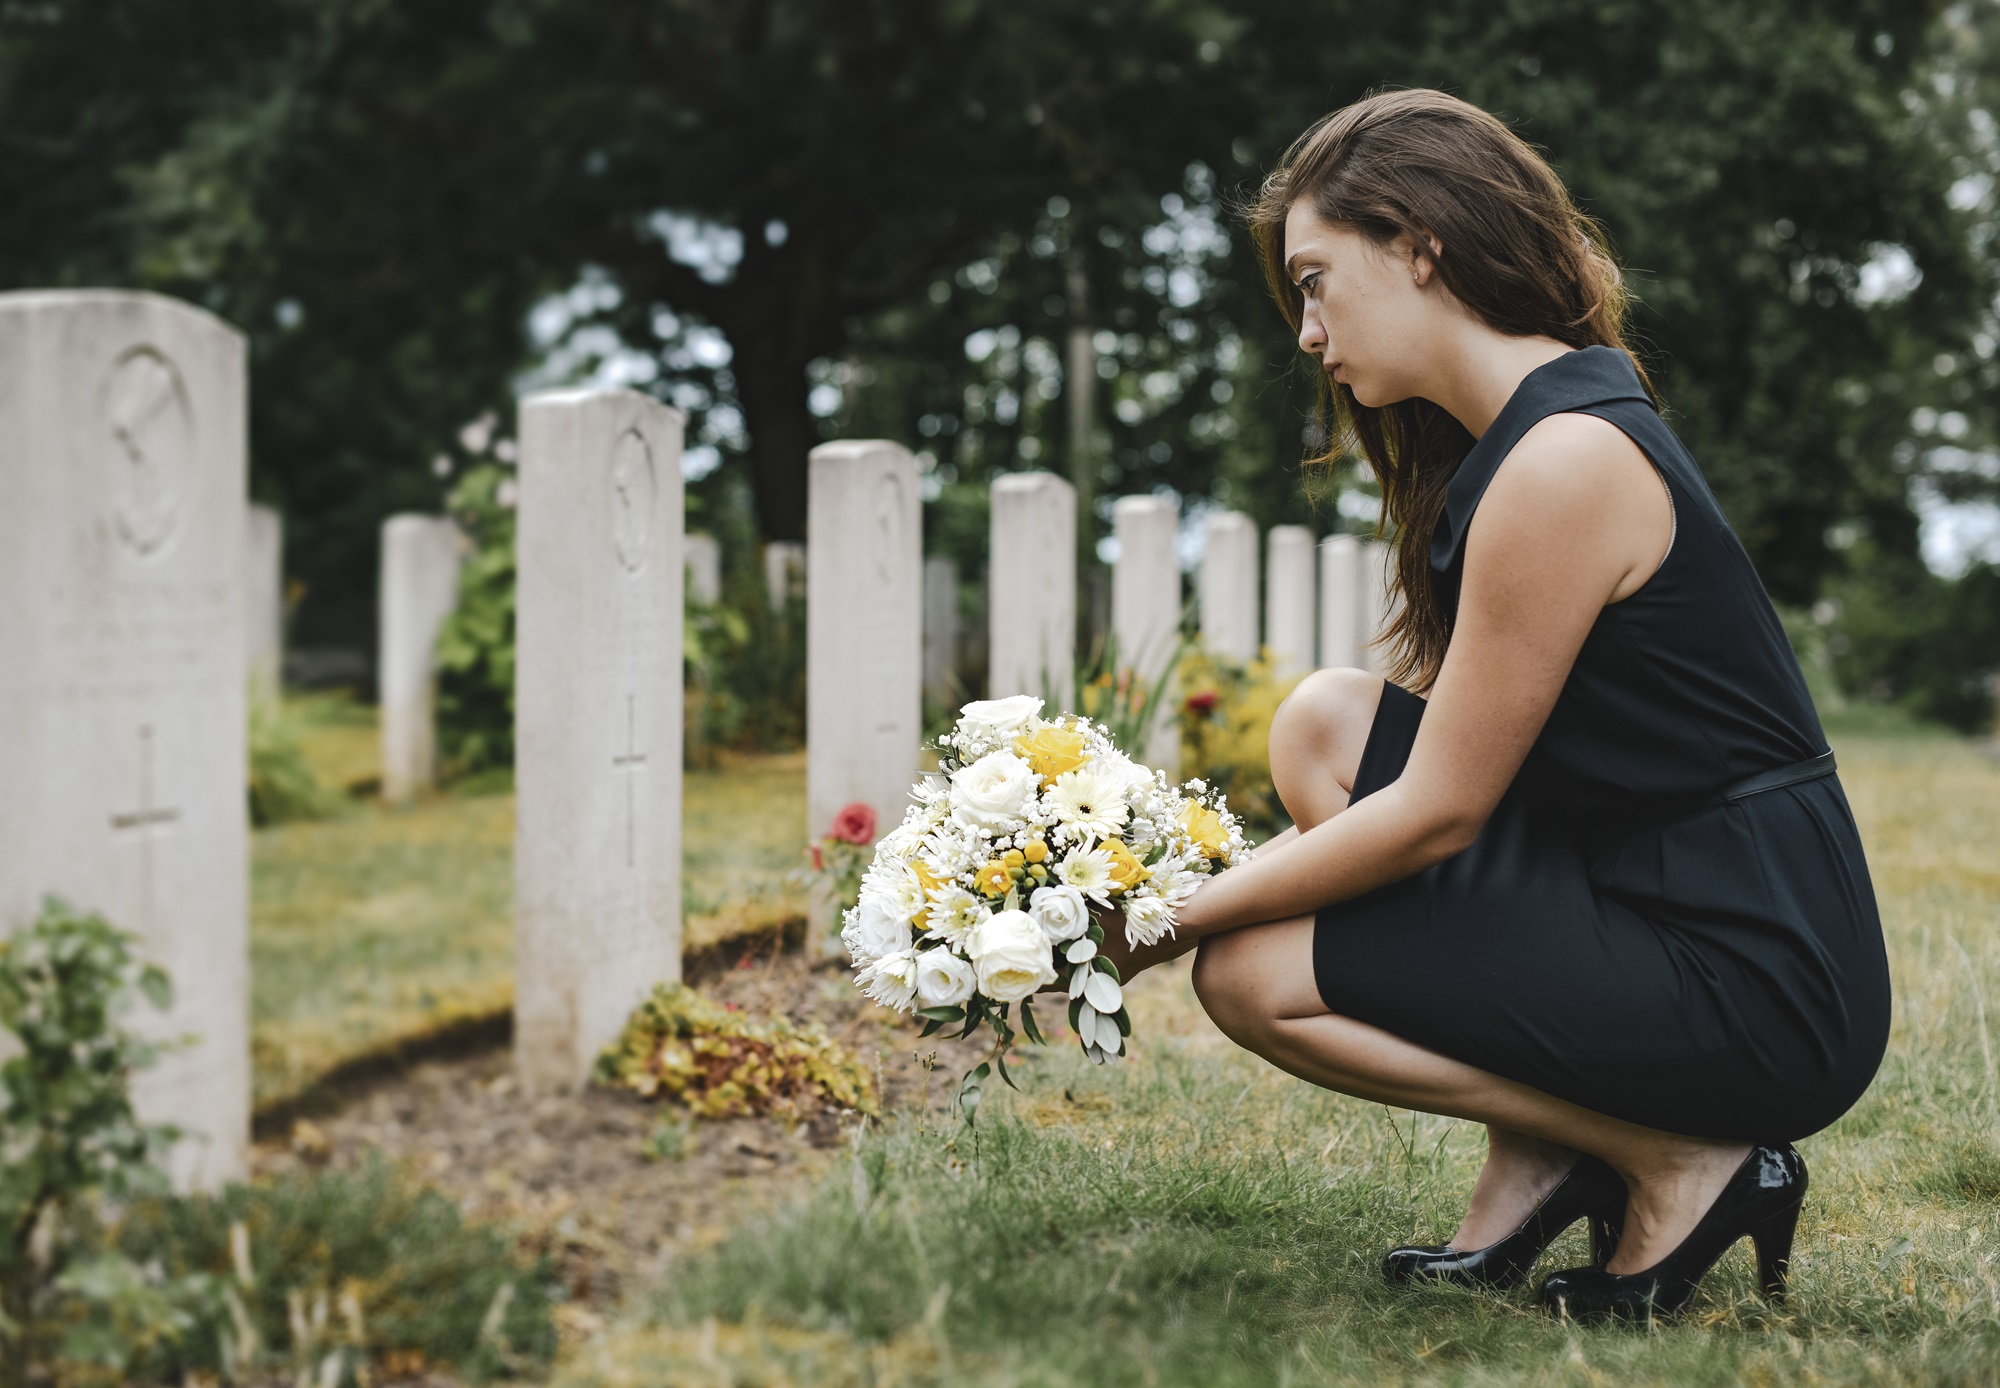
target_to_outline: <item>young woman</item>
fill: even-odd
[[[1335,113],[1301,137],[1266,184],[1251,221],[1278,303],[1325,374],[1335,449],[1358,448],[1379,478],[1395,539],[1394,683],[1350,669],[1315,673],[1284,704],[1271,731],[1271,772],[1296,828],[1202,888],[1182,910],[1179,940],[1126,962],[1128,973],[1198,943],[1195,990],[1225,1033],[1300,1078],[1347,1094],[1485,1123],[1489,1155],[1451,1242],[1389,1253],[1390,1278],[1518,1283],[1562,1228],[1589,1220],[1594,1262],[1545,1278],[1543,1302],[1575,1318],[1673,1314],[1730,1244],[1752,1237],[1766,1294],[1781,1297],[1807,1169],[1791,1143],[1838,1119],[1870,1083],[1886,1044],[1890,990],[1877,910],[1858,835],[1802,678],[1766,594],[1694,462],[1660,417],[1645,376],[1621,341],[1625,294],[1599,234],[1538,155],[1489,114],[1438,92],[1381,94]]]

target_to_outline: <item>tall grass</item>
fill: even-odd
[[[1756,1298],[1745,1247],[1725,1258],[1685,1322],[1659,1330],[1581,1329],[1547,1320],[1528,1295],[1389,1288],[1376,1270],[1383,1249],[1407,1238],[1442,1240],[1454,1225],[1482,1150],[1476,1128],[1313,1091],[1227,1045],[1200,1019],[1181,969],[1135,985],[1136,1059],[1120,1071],[1096,1071],[1059,1050],[1031,1066],[1025,1094],[983,1109],[977,1135],[915,1113],[856,1140],[816,1195],[670,1271],[644,1317],[568,1365],[564,1382],[1197,1385],[1312,1383],[1992,1383],[2000,1370],[2000,1085],[1992,1009],[2000,990],[2000,770],[1962,742],[1917,738],[1845,740],[1839,750],[1882,895],[1899,1000],[1890,1056],[1870,1094],[1833,1129],[1802,1144],[1814,1171],[1788,1305],[1770,1308]],[[1585,1245],[1574,1230],[1542,1266],[1582,1260]]]

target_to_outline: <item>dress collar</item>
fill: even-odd
[[[1594,345],[1556,357],[1527,375],[1487,430],[1466,454],[1448,487],[1444,512],[1432,537],[1430,564],[1434,571],[1447,572],[1459,558],[1465,531],[1493,474],[1521,437],[1544,417],[1619,400],[1651,402],[1627,353],[1617,348]]]

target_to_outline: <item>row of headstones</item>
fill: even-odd
[[[194,1036],[137,1080],[140,1114],[190,1133],[169,1158],[181,1186],[211,1186],[243,1172],[250,1113],[246,701],[282,621],[275,526],[247,516],[244,339],[209,313],[156,295],[103,291],[0,295],[0,593],[0,928],[19,928],[52,892],[132,930],[176,982],[172,1008],[145,1023],[159,1037]],[[516,1060],[531,1089],[578,1083],[645,991],[679,972],[684,565],[681,414],[631,391],[578,391],[538,394],[521,405],[517,601]],[[922,606],[920,495],[915,458],[896,444],[855,442],[820,446],[810,459],[810,549],[804,559],[808,650],[808,814],[816,826],[853,800],[893,813],[918,770]],[[1066,688],[1075,599],[1074,497],[1056,480],[1024,477],[996,485],[992,620],[996,690]],[[1172,505],[1137,497],[1118,503],[1113,607],[1120,648],[1147,662],[1169,654],[1181,609]],[[451,606],[446,582],[433,583],[428,609],[407,600],[401,569],[456,571],[459,542],[433,519],[393,525],[385,555],[384,627],[433,626]],[[429,688],[428,650],[384,675],[385,695]]]

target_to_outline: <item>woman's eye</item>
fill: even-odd
[[[1303,295],[1309,298],[1316,297],[1317,287],[1320,277],[1320,272],[1310,272],[1299,280],[1299,287]]]

